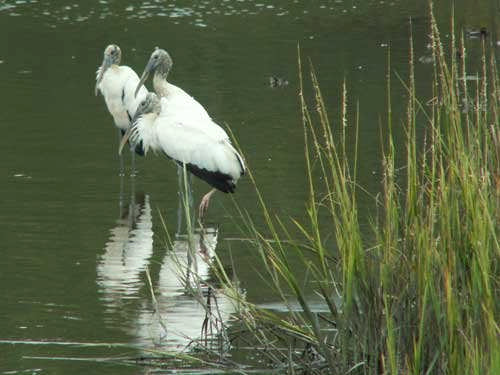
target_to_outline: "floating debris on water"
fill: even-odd
[[[425,64],[429,64],[433,63],[434,59],[432,55],[422,55],[424,56],[420,56],[418,59],[419,62]]]
[[[458,78],[459,80],[472,81],[479,81],[479,76],[477,75],[465,75],[467,76]]]
[[[33,176],[26,175],[22,173],[16,173],[18,174],[14,174],[13,177],[16,178],[31,179],[32,177]]]
[[[288,86],[289,82],[289,81],[284,78],[276,76],[270,76],[269,79],[269,83],[271,88],[280,88]]]
[[[479,29],[467,30],[466,32],[466,36],[469,38],[474,39],[485,38],[489,36],[489,33],[486,27],[482,27]]]

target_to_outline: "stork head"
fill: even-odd
[[[109,61],[109,65],[110,65],[114,64],[119,65],[121,60],[121,50],[118,45],[114,44],[110,44],[112,45],[107,46],[104,52],[104,59],[105,61]]]
[[[97,95],[99,85],[102,80],[103,76],[105,72],[110,66],[114,65],[119,65],[121,60],[121,50],[118,45],[112,44],[107,46],[104,52],[103,62],[98,70],[95,89],[95,94]]]
[[[140,102],[138,106],[135,114],[132,120],[132,125],[142,116],[149,113],[154,113],[159,114],[161,110],[161,103],[160,99],[156,94],[152,92],[148,92],[145,98]]]
[[[140,136],[139,131],[136,125],[138,120],[143,116],[152,113],[159,114],[161,110],[161,101],[159,97],[153,92],[149,92],[146,96],[140,103],[137,108],[134,116],[132,119],[130,128],[126,132],[123,136],[119,148],[119,154],[121,155],[122,150],[124,146],[130,138],[132,143],[135,143],[136,139]]]
[[[135,96],[140,88],[148,78],[150,73],[154,72],[161,75],[166,79],[167,76],[173,65],[173,61],[168,52],[155,46],[155,49],[151,55],[142,75],[139,83],[136,89]]]

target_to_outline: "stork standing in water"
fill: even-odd
[[[131,127],[131,121],[134,116],[139,103],[145,98],[148,92],[144,85],[139,84],[140,80],[138,76],[133,69],[124,65],[120,65],[121,59],[121,50],[117,45],[112,44],[106,47],[102,64],[97,71],[95,91],[96,96],[100,90],[104,98],[108,109],[114,120],[115,124],[119,131],[119,143],[124,134]],[[132,171],[130,175],[135,175],[135,155],[131,144]],[[145,155],[141,144],[135,145],[135,153],[141,155]],[[123,157],[120,153],[120,175],[123,175],[124,171]]]
[[[214,188],[204,195],[199,206],[199,214],[201,219],[208,206],[211,195],[217,190],[232,194],[235,190],[237,181],[245,172],[245,165],[243,159],[231,144],[225,131],[211,120],[208,116],[203,119],[196,111],[191,112],[178,110],[167,97],[159,98],[155,93],[148,93],[146,97],[140,104],[132,121],[133,125],[125,134],[120,145],[119,152],[120,152],[130,136],[132,144],[141,140],[146,153],[149,149],[162,152],[196,176],[205,181]]]
[[[204,154],[209,155],[212,150],[203,148],[208,146],[200,143],[196,143],[208,135],[228,145],[236,154],[241,167],[241,175],[245,169],[242,158],[234,149],[226,132],[212,120],[203,106],[182,89],[168,82],[167,77],[173,65],[172,59],[166,51],[156,47],[151,55],[137,86],[136,93],[138,93],[142,84],[146,81],[150,74],[153,73],[153,86],[156,93],[162,100],[163,105],[167,108],[168,115],[163,117],[168,117],[165,121],[171,125],[176,123],[178,127],[187,126],[192,137],[201,139],[193,139],[187,147],[198,147],[196,152],[200,155]],[[233,192],[234,186],[230,189],[217,186],[215,180],[209,181],[214,175],[207,174],[203,171],[216,172],[205,168],[201,159],[199,164],[193,164],[189,159],[178,159],[171,157],[178,162],[179,186],[181,190],[182,165],[186,164],[188,171],[206,181],[217,189],[210,190],[202,199],[198,210],[201,218],[208,207],[211,195],[218,189],[227,192]],[[172,138],[172,143],[177,141],[177,132],[171,131],[168,135]],[[163,150],[169,155],[168,150]],[[234,181],[240,176],[238,175]]]
[[[138,84],[136,88],[136,94],[139,93],[140,88],[148,78],[151,73],[154,73],[153,78],[153,88],[157,95],[161,98],[163,97],[167,99],[169,104],[175,107],[177,112],[187,112],[194,116],[198,116],[203,119],[211,118],[203,106],[182,89],[168,82],[167,77],[173,65],[172,57],[164,50],[156,47],[151,55]],[[201,127],[210,126],[214,123],[207,122],[200,124]]]

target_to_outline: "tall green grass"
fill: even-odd
[[[430,34],[433,56],[432,100],[425,105],[416,97],[413,49],[413,41],[410,34],[409,76],[395,83],[405,85],[408,98],[405,125],[406,155],[396,155],[390,91],[392,72],[388,55],[387,120],[384,131],[381,190],[377,213],[369,234],[360,225],[358,206],[357,147],[349,155],[346,128],[353,127],[358,132],[358,120],[349,123],[346,87],[342,88],[341,118],[337,123],[331,123],[314,69],[304,67],[299,54],[300,102],[303,128],[309,195],[304,220],[291,220],[272,216],[260,194],[260,201],[271,238],[256,230],[256,226],[247,218],[246,223],[264,266],[262,271],[270,286],[287,304],[291,299],[298,302],[302,311],[280,314],[259,308],[241,299],[239,341],[258,348],[266,363],[289,373],[372,374],[500,374],[500,288],[498,222],[500,211],[500,131],[498,117],[500,94],[496,61],[486,41],[482,41],[483,56],[481,72],[477,80],[468,80],[463,32],[457,39],[453,24],[446,54],[431,6],[430,11]],[[316,313],[307,299],[312,295],[320,295],[329,313]],[[313,104],[307,103],[304,84],[310,81],[314,92]],[[299,257],[301,268],[295,269],[289,261],[291,256]],[[306,241],[298,242],[290,233],[298,229]],[[325,243],[333,233],[336,245],[335,249]],[[396,172],[396,161],[404,163],[403,174]],[[305,273],[307,282],[301,282]]]

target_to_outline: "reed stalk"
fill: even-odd
[[[359,117],[356,112],[354,125],[349,122],[350,101],[345,82],[341,88],[340,119],[331,121],[314,68],[310,65],[308,79],[298,51],[299,99],[309,194],[303,218],[289,220],[272,215],[258,189],[258,198],[268,230],[263,234],[245,213],[240,214],[263,264],[262,273],[277,296],[287,305],[291,299],[298,302],[302,310],[279,315],[241,299],[240,330],[233,342],[241,340],[263,348],[262,355],[269,366],[290,373],[335,374],[500,374],[500,248],[498,240],[500,209],[500,136],[498,113],[500,101],[499,80],[494,52],[482,41],[483,58],[477,81],[467,81],[468,76],[463,31],[456,38],[455,19],[451,19],[451,38],[447,56],[430,2],[430,37],[434,62],[430,101],[417,99],[413,35],[409,35],[409,76],[400,80],[409,95],[404,123],[406,155],[396,155],[391,89],[393,74],[388,53],[386,122],[383,126],[381,190],[377,213],[367,236],[360,224],[358,206],[359,187],[357,180]],[[329,313],[316,313],[308,301],[312,295],[320,295]],[[302,266],[297,270],[289,260],[290,255],[298,257]],[[305,81],[312,83],[313,98],[306,96]],[[303,235],[302,242],[292,237],[292,226]],[[336,246],[327,245],[326,239],[333,235]],[[231,284],[229,276],[224,275],[222,283]],[[320,218],[328,217],[327,226]],[[402,160],[403,168],[395,167]],[[353,125],[355,132],[347,131]]]

